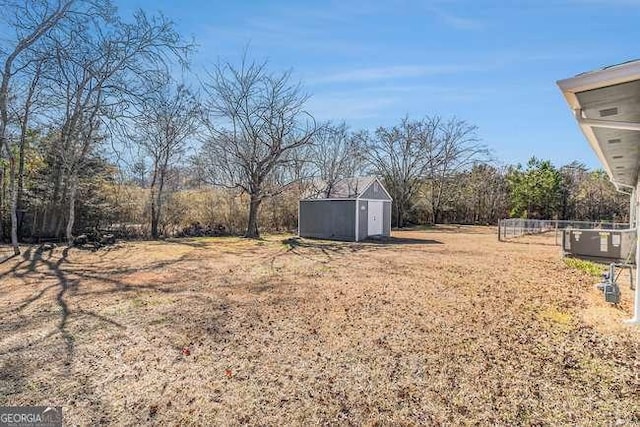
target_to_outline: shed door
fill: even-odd
[[[383,232],[383,201],[368,201],[368,235],[381,235]]]

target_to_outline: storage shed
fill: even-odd
[[[329,189],[325,188],[317,197],[300,200],[299,205],[298,233],[300,237],[305,237],[349,241],[360,241],[372,236],[390,236],[391,228],[391,208],[392,198],[377,177],[360,177],[358,178],[347,178],[339,181]]]

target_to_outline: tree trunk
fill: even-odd
[[[156,199],[155,192],[155,188],[152,188],[151,195],[151,236],[153,240],[158,239],[159,235],[158,230],[159,215],[157,213]]]
[[[156,196],[158,190],[157,185],[159,178],[160,170],[159,159],[156,157],[154,160],[154,166],[152,178],[150,185],[150,202],[151,230],[151,236],[153,240],[158,239],[159,235],[158,230],[159,216],[158,207],[156,204],[159,197]]]
[[[73,228],[75,220],[75,206],[77,187],[77,181],[76,177],[71,177],[71,184],[69,194],[69,214],[68,221],[66,227],[66,238],[69,246],[73,245]]]
[[[164,184],[166,177],[166,173],[168,162],[168,158],[164,158],[162,166],[158,169],[154,170],[153,180],[151,186],[151,233],[153,239],[159,239],[159,225],[161,217],[162,205],[162,200],[164,188]]]
[[[246,232],[244,237],[256,239],[260,237],[259,233],[258,224],[258,218],[259,208],[262,201],[260,197],[255,195],[251,195],[248,224]]]
[[[444,182],[440,182],[438,185],[437,195],[434,198],[432,202],[433,218],[433,225],[435,226],[440,220],[440,211],[442,202],[442,197],[444,186]],[[442,177],[441,180],[445,180]]]
[[[60,197],[60,201],[58,205],[54,207],[53,214],[51,218],[53,227],[54,225],[55,227],[54,235],[57,239],[61,237],[61,232],[65,218],[64,213],[64,200],[66,199],[70,200],[70,197],[68,197],[69,191],[68,185],[65,183],[63,187],[62,192]]]
[[[43,218],[42,229],[41,235],[59,237],[59,230],[60,212],[62,208],[64,199],[63,196],[64,192],[62,189],[62,169],[59,164],[59,160],[56,160],[53,169],[53,190],[50,198],[45,204],[45,214]]]
[[[31,82],[25,102],[25,106],[23,116],[21,120],[21,127],[19,151],[18,181],[17,196],[17,205],[21,212],[24,212],[23,200],[24,184],[25,152],[28,141],[28,135],[30,114],[34,96],[40,77],[42,63],[40,62],[37,66],[34,77]],[[18,233],[21,238],[22,235],[23,223],[24,219],[24,215],[21,215],[18,226]]]
[[[19,156],[19,160],[17,180],[17,209],[23,210],[24,177],[25,159],[25,147],[27,142],[26,137],[27,120],[25,118],[24,122],[20,140]],[[18,233],[21,237],[22,233],[22,225],[24,216],[21,216],[20,221],[18,225]]]
[[[43,204],[43,208],[42,217],[39,230],[39,237],[43,237],[46,233],[46,229],[45,229],[48,219],[48,204],[44,203],[46,204]]]
[[[160,171],[158,190],[156,196],[156,204],[155,202],[156,210],[155,226],[156,230],[156,239],[159,235],[158,229],[160,222],[162,214],[163,197],[164,189],[164,185],[165,181],[168,162],[168,157],[164,163],[163,167]]]
[[[6,168],[4,164],[1,164],[0,167],[0,243],[4,243],[4,216],[5,194],[6,194],[5,189],[5,174]],[[1,147],[0,150],[1,153]]]
[[[152,203],[152,235],[153,239],[159,239],[159,226],[161,217],[162,203],[161,196],[162,198],[162,191],[160,188],[156,196],[154,201]]]
[[[17,193],[16,170],[15,159],[12,155],[10,158],[10,192],[11,202],[10,206],[11,222],[11,243],[13,247],[15,256],[20,254],[20,250],[18,242],[17,229]]]

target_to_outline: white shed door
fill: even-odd
[[[383,232],[383,201],[368,201],[368,235],[381,235]]]

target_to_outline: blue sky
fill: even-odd
[[[640,38],[640,0],[487,0],[289,1],[115,0],[124,15],[136,8],[162,12],[173,20],[182,34],[194,37],[199,45],[192,69],[199,74],[219,59],[238,61],[248,44],[251,58],[267,59],[273,71],[290,70],[312,96],[307,107],[318,120],[345,120],[354,129],[368,129],[395,124],[404,116],[419,118],[426,115],[456,116],[478,126],[480,137],[501,163],[524,163],[531,155],[552,160],[557,166],[576,160],[597,168],[598,162],[574,121],[555,82],[582,72],[640,57],[638,42]]]

